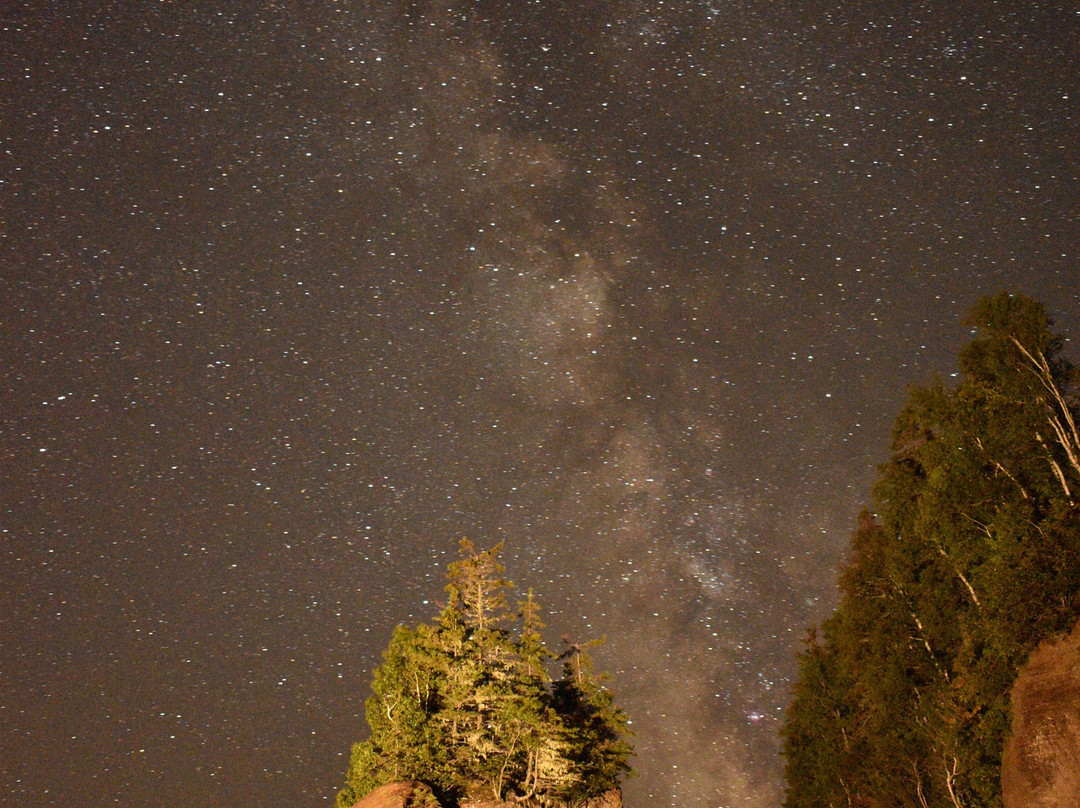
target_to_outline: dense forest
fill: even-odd
[[[968,318],[976,336],[958,356],[962,380],[914,388],[894,428],[891,452],[872,493],[875,510],[861,515],[840,580],[840,603],[833,614],[809,634],[783,733],[788,788],[785,808],[903,806],[954,808],[1001,805],[1001,756],[1009,728],[1009,691],[1019,669],[1037,642],[1071,627],[1080,612],[1080,438],[1077,427],[1076,370],[1061,354],[1063,340],[1052,332],[1044,307],[1023,296],[1001,295],[979,301]]]
[[[447,806],[467,797],[483,800],[576,803],[616,787],[621,776],[630,771],[627,719],[592,668],[587,645],[569,644],[557,659],[543,643],[541,613],[532,591],[512,609],[508,596],[511,587],[497,558],[503,545],[479,552],[465,539],[461,542],[462,559],[448,566],[447,600],[434,623],[396,629],[373,677],[372,694],[365,704],[370,737],[353,746],[345,786],[338,795],[335,808],[347,808],[380,784],[403,780],[423,780]],[[561,677],[553,680],[548,664],[562,661]]]

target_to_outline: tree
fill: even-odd
[[[514,613],[509,610],[507,592],[512,588],[497,557],[503,545],[479,553],[468,540],[461,541],[461,559],[448,566],[447,600],[433,625],[396,629],[373,679],[371,696],[366,703],[369,738],[354,746],[344,788],[338,795],[337,808],[346,808],[377,785],[405,778],[426,781],[440,798],[452,802],[465,796],[484,799],[548,802],[585,796],[615,787],[620,776],[629,771],[625,716],[615,707],[610,693],[597,684],[588,661],[577,660],[577,675],[572,690],[562,681],[553,684],[547,665],[552,657],[543,642],[540,609],[531,590]]]
[[[1008,692],[1020,666],[1036,642],[1076,620],[1080,590],[1080,474],[1075,391],[1077,372],[1060,354],[1062,340],[1052,333],[1043,307],[1022,296],[1000,295],[978,301],[968,320],[978,335],[959,355],[963,380],[953,388],[940,383],[914,388],[893,432],[892,454],[873,489],[875,513],[861,516],[848,562],[840,576],[841,604],[800,656],[800,671],[784,731],[788,778],[787,808],[833,805],[910,805],[925,808],[1000,805],[1000,759],[1008,724]]]
[[[789,786],[789,795],[798,794],[798,802],[788,802],[801,808],[828,808],[832,806],[853,804],[853,789],[860,770],[855,762],[860,746],[860,732],[856,720],[857,706],[851,697],[854,681],[843,671],[841,655],[833,643],[819,641],[817,629],[809,632],[806,649],[799,656],[799,675],[782,734],[786,758],[785,776]]]
[[[371,732],[368,740],[353,747],[348,770],[346,787],[339,796],[338,805],[349,805],[376,786],[399,780],[420,779],[441,782],[450,764],[444,728],[437,720],[442,704],[445,677],[449,665],[440,637],[430,627],[421,625],[415,630],[397,626],[383,655],[383,663],[375,670],[371,695],[365,703],[366,719]]]
[[[602,685],[603,677],[595,676],[587,644],[568,644],[568,648],[560,657],[564,662],[562,677],[554,683],[554,705],[566,724],[569,741],[569,757],[574,762],[576,784],[569,791],[575,799],[583,799],[603,792],[630,770],[627,760],[632,750],[628,742],[628,719],[624,712],[615,705],[613,695]]]
[[[463,538],[459,543],[460,560],[449,564],[446,591],[449,597],[447,608],[460,615],[460,619],[477,631],[486,631],[506,620],[506,592],[513,586],[501,576],[506,568],[498,562],[498,557],[504,547],[502,541],[489,550],[477,552],[472,542]]]

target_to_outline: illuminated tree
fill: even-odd
[[[959,355],[964,380],[952,388],[941,383],[914,389],[893,430],[892,458],[883,466],[874,493],[876,515],[865,514],[853,539],[852,552],[840,580],[841,604],[800,657],[800,672],[784,731],[788,779],[787,807],[909,805],[925,808],[1000,805],[1000,760],[1008,725],[1008,692],[1020,666],[1037,641],[1073,623],[1080,612],[1080,514],[1075,502],[1080,490],[1080,438],[1076,429],[1075,370],[1060,354],[1062,340],[1052,333],[1043,307],[1022,296],[1001,295],[979,301],[968,320],[978,335]]]
[[[373,680],[372,694],[366,703],[369,738],[353,747],[344,789],[338,795],[336,808],[347,808],[377,785],[403,779],[424,780],[441,798],[513,799],[546,802],[590,796],[616,786],[621,775],[629,771],[625,717],[592,673],[587,657],[574,656],[572,677],[553,683],[546,664],[553,658],[542,641],[540,611],[532,591],[514,613],[509,610],[507,594],[511,587],[497,558],[502,545],[480,552],[463,539],[460,560],[448,566],[447,600],[433,625],[396,629]]]

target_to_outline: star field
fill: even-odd
[[[1065,3],[689,2],[315,3],[19,3],[0,11],[0,458],[0,805],[328,805],[341,783],[350,743],[361,738],[369,675],[396,624],[430,619],[462,535],[485,547],[504,539],[510,579],[538,591],[553,638],[608,638],[596,654],[638,735],[628,805],[774,807],[784,788],[777,735],[803,630],[833,607],[835,572],[909,384],[954,373],[964,313],[980,294],[1017,290],[1041,300],[1074,346],[1080,332],[1080,13]]]

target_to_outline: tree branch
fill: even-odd
[[[944,755],[942,759],[945,777],[945,783],[952,803],[955,808],[964,808],[958,797],[955,790],[954,785],[957,775],[959,762],[955,755],[952,758],[952,762],[951,771],[947,760]]]

